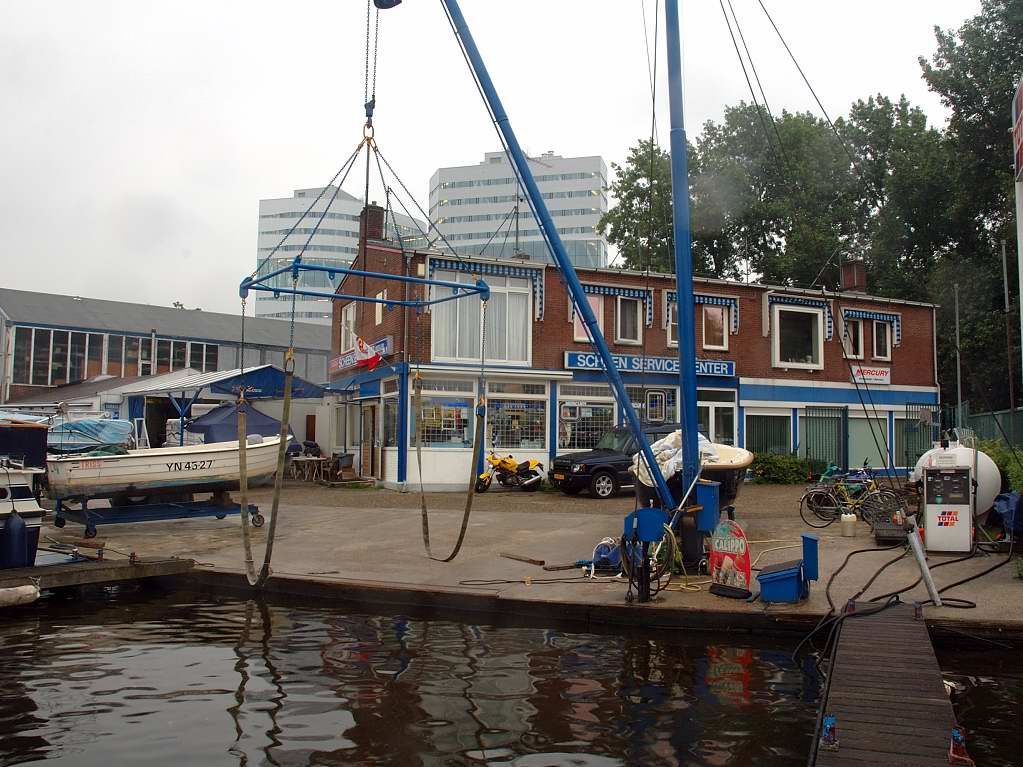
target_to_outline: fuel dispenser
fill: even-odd
[[[961,461],[963,457],[955,452],[944,452],[934,455],[930,465],[923,467],[923,489],[925,544],[928,552],[941,553],[968,553],[973,547],[974,516],[973,511],[975,493],[974,464]]]

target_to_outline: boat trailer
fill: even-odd
[[[158,503],[145,503],[94,509],[88,509],[89,499],[81,499],[81,509],[68,508],[64,499],[56,500],[53,525],[58,528],[64,528],[68,520],[84,526],[84,538],[96,537],[98,525],[212,517],[223,519],[230,515],[241,514],[241,506],[233,501],[227,492],[214,493],[212,498],[202,501],[166,501]],[[248,504],[249,520],[255,528],[263,526],[264,518],[256,505]]]

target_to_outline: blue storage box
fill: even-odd
[[[803,560],[794,560],[765,567],[758,573],[757,578],[760,588],[761,599],[766,602],[776,602],[793,603],[798,602],[808,595],[808,585],[803,575]]]
[[[696,527],[699,531],[709,534],[713,533],[720,519],[720,491],[721,483],[716,481],[700,480],[696,486],[696,503],[703,507],[696,513]]]

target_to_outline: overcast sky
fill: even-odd
[[[0,3],[0,65],[4,110],[0,123],[0,220],[4,270],[0,283],[8,287],[168,305],[176,300],[209,310],[238,311],[237,282],[255,267],[258,200],[326,183],[361,138],[365,20],[362,0],[319,2],[97,1],[4,2]],[[622,160],[629,146],[649,131],[650,105],[641,0],[463,0],[462,6],[523,146],[531,153],[600,154],[609,163]],[[438,1],[408,0],[381,16],[376,135],[381,150],[425,208],[429,177],[437,167],[474,163],[499,146]],[[979,0],[764,0],[832,117],[845,113],[853,100],[881,92],[896,99],[903,92],[938,124],[945,121],[945,110],[921,80],[917,57],[934,51],[933,26],[956,27],[979,10]],[[682,0],[686,125],[690,136],[748,94],[717,0]],[[731,0],[774,110],[817,109],[755,0]],[[658,94],[661,141],[667,143],[667,99],[662,76]],[[653,25],[654,1],[646,0],[647,23]],[[361,196],[360,182],[352,180],[345,189]]]

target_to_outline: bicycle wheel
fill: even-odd
[[[865,495],[859,507],[861,519],[871,525],[878,521],[891,521],[895,513],[902,508],[902,502],[896,493],[887,489],[872,491]]]
[[[813,488],[805,493],[800,500],[800,515],[803,521],[810,527],[821,528],[828,526],[840,517],[842,510],[842,505],[838,499],[830,490],[822,488]]]

